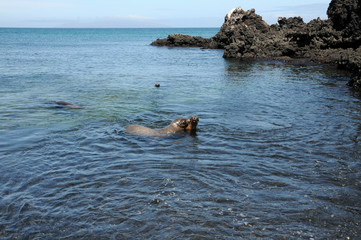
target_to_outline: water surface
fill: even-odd
[[[346,85],[346,74],[329,66],[293,64],[270,61],[248,62],[222,59],[223,52],[219,50],[204,50],[197,48],[178,48],[156,47],[148,45],[154,40],[177,32],[208,37],[213,36],[219,29],[0,29],[0,215],[0,238],[9,239],[77,239],[236,239],[240,238],[301,239],[354,239],[361,235],[361,156],[360,134],[361,130],[361,100]],[[181,134],[163,138],[129,136],[123,128],[129,124],[139,124],[154,128],[163,128],[176,118],[195,116],[200,118],[197,135]],[[60,100],[85,105],[86,109],[58,108],[54,102]],[[159,83],[161,87],[155,88],[154,83]]]

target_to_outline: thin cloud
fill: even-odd
[[[276,8],[264,11],[267,12],[285,12],[290,11],[305,12],[309,11],[314,12],[320,12],[320,9],[324,9],[326,12],[328,5],[329,4],[324,4],[317,3],[313,4],[306,4],[287,6],[280,6]]]
[[[117,16],[113,16],[104,18],[104,19],[117,20],[125,20],[142,21],[154,21],[158,19],[155,18],[144,16],[131,15],[127,16],[115,15]]]
[[[118,15],[116,16],[111,16],[98,18],[88,19],[84,19],[72,21],[62,24],[56,27],[61,27],[70,28],[68,27],[77,28],[147,28],[164,27],[168,27],[163,24],[161,20],[145,16],[129,15],[131,16],[122,16]]]
[[[69,7],[73,6],[72,4],[62,3],[57,3],[46,1],[34,1],[16,0],[1,0],[0,3],[0,8],[4,9],[5,8],[35,8],[39,9],[40,8],[45,9],[54,8],[65,7]]]
[[[326,12],[329,4],[325,4],[315,3],[313,4],[303,4],[292,6],[278,6],[278,7],[262,11],[258,14],[262,15],[266,21],[266,22],[270,22],[273,23],[277,21],[278,17],[292,17],[299,16],[303,18],[305,22],[307,22],[318,17],[322,19],[326,19],[327,17]]]

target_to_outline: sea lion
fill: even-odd
[[[133,135],[142,136],[168,136],[185,131],[189,124],[193,124],[192,121],[193,117],[189,119],[179,118],[175,120],[168,126],[162,129],[153,129],[145,127],[138,125],[129,125],[125,128],[129,134]],[[194,129],[196,128],[192,127],[190,128],[196,130]]]
[[[71,108],[86,108],[82,105],[79,105],[73,104],[63,101],[57,101],[55,102],[58,106],[59,105]]]

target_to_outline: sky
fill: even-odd
[[[286,17],[301,16],[306,23],[315,18],[327,19],[326,11],[331,0],[304,0],[300,1],[280,0],[217,0],[183,0],[179,1],[163,0],[0,0],[0,27],[15,27],[64,28],[69,27],[73,28],[82,27],[106,28],[165,27],[219,27],[223,24],[225,15],[232,9],[236,7],[242,7],[244,10],[255,9],[257,14],[261,15],[267,23],[272,24],[277,22],[278,16]]]

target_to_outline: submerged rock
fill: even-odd
[[[158,39],[151,45],[162,46],[191,47],[198,47],[216,49],[224,49],[224,58],[266,58],[289,59],[307,59],[311,61],[322,63],[333,63],[352,72],[352,76],[349,85],[355,88],[356,90],[361,91],[361,1],[357,0],[332,0],[327,11],[328,16],[328,20],[315,19],[306,24],[301,17],[284,18],[280,17],[277,24],[269,26],[260,16],[256,14],[254,9],[245,11],[241,8],[234,8],[225,16],[225,20],[219,32],[213,37],[208,39],[200,37],[194,37],[187,35],[178,34],[170,35],[165,39]]]

